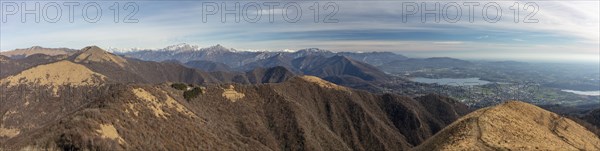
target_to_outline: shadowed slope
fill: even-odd
[[[389,79],[389,76],[380,70],[368,64],[357,61],[349,58],[345,56],[335,56],[327,58],[320,56],[307,56],[292,60],[292,64],[293,66],[307,75],[311,75],[323,78],[326,78],[332,76],[353,76],[361,79],[367,81],[383,81]]]
[[[10,133],[10,137],[0,136],[0,148],[9,149],[82,149],[105,150],[146,150],[150,149],[165,150],[250,150],[254,149],[263,150],[407,150],[435,133],[429,127],[440,127],[437,117],[430,113],[417,101],[410,98],[393,95],[376,95],[366,92],[344,88],[315,77],[296,77],[282,83],[251,85],[233,85],[229,84],[206,86],[196,98],[187,100],[183,98],[183,91],[172,88],[167,84],[153,85],[139,85],[123,84],[99,86],[97,90],[111,90],[100,93],[87,92],[90,101],[78,107],[64,108],[64,112],[51,112],[57,108],[45,108],[39,105],[54,106],[55,102],[31,102],[30,107],[22,107],[20,99],[6,99],[8,104],[17,104],[21,112],[11,113],[9,120],[2,122],[7,133],[15,129],[21,130],[18,134]],[[31,127],[19,124],[33,122],[25,115],[32,115],[34,111],[27,108],[40,110],[59,117]],[[69,99],[74,102],[86,102],[86,97],[79,96]],[[13,111],[17,108],[10,106],[0,106],[0,111]],[[2,96],[12,98],[21,94],[9,93]]]
[[[211,72],[216,71],[232,71],[232,70],[228,65],[221,63],[209,61],[205,61],[200,60],[196,61],[190,61],[185,63],[186,66],[198,69],[205,71]]]

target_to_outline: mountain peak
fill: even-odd
[[[307,48],[305,49],[301,49],[295,52],[298,53],[306,55],[316,54],[325,53],[334,53],[328,50],[325,50],[317,48]]]
[[[211,46],[207,48],[214,49],[229,50],[229,49],[219,44],[212,46]]]
[[[201,48],[197,45],[192,45],[185,43],[181,43],[179,44],[173,45],[165,47],[163,50],[172,51],[193,51],[198,50]]]
[[[87,52],[106,52],[101,48],[97,46],[93,45],[91,46],[89,46],[82,48],[82,51]]]
[[[321,49],[317,48],[306,48],[304,49],[299,50],[296,52],[304,52],[319,53],[330,53],[331,51]]]
[[[125,59],[106,51],[96,46],[88,46],[84,48],[83,48],[81,53],[76,56],[74,60],[74,62],[82,63],[101,62],[109,62],[114,63],[122,67],[124,67],[126,62],[127,62]]]
[[[227,48],[219,44],[216,45],[200,49],[200,51],[205,51],[210,53],[219,52],[233,52],[237,50],[233,49]]]
[[[326,88],[332,89],[345,91],[349,91],[349,89],[345,87],[337,85],[328,81],[327,81],[315,76],[300,76],[300,79],[304,80],[304,81],[316,84],[321,87]]]
[[[42,49],[44,47],[38,46],[33,46],[29,48],[27,49]]]
[[[332,59],[348,61],[349,61],[353,60],[347,56],[343,55],[335,55],[331,57]]]
[[[284,59],[287,58],[286,54],[279,52],[277,53],[270,58],[280,59]],[[289,59],[291,59],[290,57]]]
[[[324,50],[317,48],[307,48],[305,49],[301,49],[293,53],[293,54],[296,58],[300,57],[309,56],[317,55],[318,56],[327,56],[333,54],[333,52],[325,50]]]
[[[478,150],[487,150],[500,148],[510,150],[600,150],[600,139],[594,134],[582,126],[569,119],[527,103],[516,101],[509,101],[496,106],[480,109],[465,116],[456,121],[416,148],[416,150],[465,150],[469,149]]]

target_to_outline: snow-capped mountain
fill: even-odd
[[[377,66],[388,62],[406,59],[404,56],[388,52],[370,52],[366,53],[344,52],[334,52],[327,50],[316,48],[309,48],[297,50],[295,51],[288,49],[273,51],[263,50],[265,51],[253,50],[254,51],[237,50],[232,48],[228,48],[219,44],[212,46],[203,48],[197,45],[192,45],[184,43],[170,46],[160,49],[132,49],[128,51],[121,50],[119,51],[112,51],[118,54],[133,58],[152,61],[159,61],[176,60],[183,63],[191,61],[211,61],[225,64],[233,68],[241,67],[241,66],[261,60],[270,58],[277,55],[281,55],[293,59],[308,56],[318,56],[331,57],[337,55],[347,56],[354,59]]]
[[[168,46],[160,50],[167,51],[193,51],[200,50],[200,46],[196,45],[192,45],[185,43],[181,43],[179,44]]]

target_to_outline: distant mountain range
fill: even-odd
[[[249,52],[226,48],[220,45],[205,48],[189,45],[175,45],[159,50],[140,50],[117,54],[113,54],[96,47],[79,50],[72,50],[67,53],[52,53],[48,57],[48,51],[39,51],[37,55],[43,59],[19,58],[5,59],[9,67],[4,71],[0,71],[0,77],[4,75],[13,74],[23,69],[37,65],[52,62],[67,57],[74,62],[81,62],[93,70],[101,72],[119,82],[146,82],[159,83],[167,81],[176,81],[188,83],[207,83],[224,82],[251,83],[257,79],[247,79],[247,73],[256,73],[255,69],[261,68],[266,69],[280,66],[286,68],[292,75],[312,75],[327,79],[338,78],[344,79],[354,77],[362,80],[364,85],[368,81],[384,81],[391,78],[382,71],[372,65],[355,60],[349,56],[357,57],[363,60],[369,60],[380,63],[384,57],[391,57],[378,52],[368,53],[337,53],[313,48],[300,50],[295,52]],[[24,50],[14,50],[6,53],[17,54]],[[404,55],[394,55],[399,59],[405,59]],[[148,72],[160,72],[160,75],[152,74]],[[192,70],[188,68],[194,68],[200,70]],[[40,49],[54,50],[48,48]],[[40,50],[39,47],[33,50]],[[337,83],[343,85],[346,83]]]
[[[257,52],[241,51],[219,45],[203,48],[197,46],[185,44],[179,44],[160,49],[140,50],[130,51],[114,52],[127,57],[136,58],[143,60],[154,61],[177,60],[183,63],[200,60],[205,61],[211,61],[225,64],[233,68],[237,68],[256,61],[273,57],[279,55],[294,59],[311,55],[330,57],[337,55],[346,56],[356,60],[377,66],[387,63],[391,61],[408,59],[405,56],[389,52],[370,52],[366,53],[344,52],[335,52],[314,48],[303,49],[291,52],[289,51],[259,51]]]
[[[393,73],[409,70],[417,70],[421,68],[467,66],[473,64],[467,61],[450,58],[432,58],[420,59],[408,58],[402,55],[389,52],[368,52],[364,53],[348,52],[335,52],[314,48],[303,49],[295,51],[258,51],[254,52],[246,51],[241,51],[219,45],[203,48],[195,45],[183,44],[178,44],[159,49],[145,49],[123,50],[112,49],[115,54],[129,58],[133,58],[148,61],[167,63],[176,63],[209,72],[247,72],[257,68],[269,68],[279,66],[284,67],[295,74],[300,74],[313,75],[327,79],[338,79],[335,81],[345,81],[356,78],[367,81],[379,81],[390,79],[384,72]],[[4,53],[11,54],[24,54],[23,50],[30,50],[49,49],[51,48],[32,47],[28,49],[16,50]],[[50,54],[44,51],[38,51],[41,53],[53,56],[57,53]],[[69,55],[78,51],[73,50],[68,50]],[[66,54],[61,51],[57,54]]]
[[[284,67],[295,74],[302,75],[311,75],[330,80],[335,80],[336,84],[360,87],[367,90],[377,90],[376,86],[371,86],[365,87],[365,85],[370,85],[371,81],[385,81],[392,78],[375,66],[389,63],[395,61],[404,60],[408,59],[407,57],[389,52],[371,52],[365,53],[343,52],[335,52],[314,48],[303,49],[296,51],[262,51],[256,52],[240,51],[219,45],[203,48],[196,46],[184,44],[180,44],[160,49],[147,50],[125,51],[118,54],[128,57],[151,61],[167,61],[171,62],[175,61],[183,63],[187,66],[206,71],[221,71],[246,72],[259,68],[270,68],[278,66]],[[352,83],[347,83],[347,81],[352,81]]]
[[[33,46],[33,47],[22,49],[17,49],[10,51],[4,52],[0,52],[0,55],[3,55],[14,59],[18,59],[27,57],[34,54],[45,54],[51,56],[60,55],[71,54],[78,50],[66,48],[46,48],[38,46]]]

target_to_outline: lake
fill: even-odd
[[[600,96],[600,91],[585,91],[569,90],[562,90],[560,91],[572,93],[580,95],[593,96]]]
[[[469,86],[484,85],[490,83],[489,81],[481,80],[478,78],[445,78],[435,79],[419,77],[414,78],[409,79],[415,82],[433,84],[447,85],[454,86]]]

